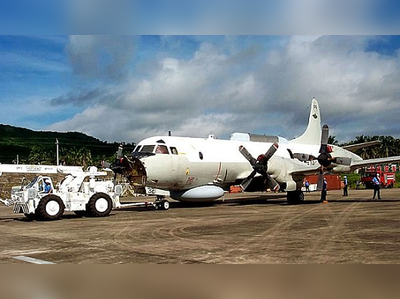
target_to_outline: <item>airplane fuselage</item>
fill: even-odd
[[[166,194],[179,201],[211,201],[223,196],[224,192],[232,185],[240,185],[242,190],[262,190],[268,187],[272,190],[282,190],[287,192],[287,198],[289,202],[298,203],[305,199],[301,189],[303,179],[309,174],[323,174],[327,172],[341,173],[353,171],[358,168],[381,163],[396,162],[400,161],[400,156],[377,159],[364,160],[357,155],[341,147],[328,144],[329,128],[326,124],[321,128],[321,116],[318,102],[314,97],[311,102],[308,125],[303,134],[289,141],[283,137],[240,133],[233,133],[228,141],[214,138],[198,138],[167,136],[160,136],[144,139],[139,143],[130,157],[123,157],[121,148],[114,171],[124,175],[135,189],[142,192],[144,188],[155,190],[152,194],[160,196]]]
[[[170,191],[172,197],[185,201],[200,201],[213,200],[222,196],[223,190],[234,184],[238,184],[253,171],[252,167],[239,151],[239,146],[245,146],[250,153],[255,157],[266,152],[271,146],[273,142],[257,142],[242,140],[221,140],[210,137],[206,139],[181,137],[159,136],[145,139],[138,144],[132,156],[137,155],[145,170],[142,174],[145,175],[146,187]],[[285,138],[277,137],[279,142],[279,148],[270,161],[267,172],[288,191],[294,191],[301,185],[303,177],[295,177],[291,176],[291,170],[297,167],[303,167],[307,165],[314,168],[318,161],[309,161],[305,163],[293,158],[292,153],[300,151],[314,156],[318,156],[319,145],[303,145],[290,144]],[[202,187],[202,189],[195,192],[197,187]],[[185,191],[193,192],[192,196]],[[350,155],[355,155],[349,152]]]

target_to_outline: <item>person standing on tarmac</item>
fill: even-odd
[[[327,192],[327,188],[328,184],[326,179],[324,176],[323,181],[323,183],[321,193],[321,202],[327,202],[326,198]]]
[[[348,196],[348,181],[347,176],[344,176],[344,180],[343,181],[344,185],[343,190],[343,196]]]
[[[310,192],[309,185],[310,185],[307,179],[305,179],[304,184],[306,192]]]
[[[376,174],[373,179],[372,181],[374,190],[373,198],[374,200],[377,194],[378,200],[382,199],[381,198],[380,193],[380,181],[379,174]]]

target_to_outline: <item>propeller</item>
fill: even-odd
[[[331,148],[328,144],[329,133],[329,129],[328,125],[325,124],[322,129],[321,140],[321,144],[319,152],[321,154],[317,157],[318,161],[322,167],[327,167],[331,165],[332,163],[342,165],[350,165],[351,163],[351,158],[347,157],[332,157],[330,153],[333,152]]]
[[[329,129],[328,125],[324,124],[322,129],[321,140],[321,144],[319,152],[320,154],[317,159],[319,163],[321,166],[317,184],[317,190],[322,190],[324,175],[324,168],[326,168],[330,165],[331,165],[333,159],[330,153],[331,151],[329,147],[328,146],[329,133]]]
[[[329,133],[329,129],[328,125],[325,124],[322,129],[321,140],[321,144],[319,152],[321,154],[317,157],[318,161],[321,166],[320,172],[318,180],[317,189],[320,190],[322,189],[323,180],[324,176],[324,169],[327,169],[332,163],[340,165],[350,165],[351,163],[351,158],[347,157],[332,157],[330,153],[333,152],[331,148],[328,144]]]
[[[267,173],[268,167],[268,162],[275,153],[279,147],[278,143],[274,143],[268,150],[265,154],[261,155],[256,159],[252,156],[244,146],[240,146],[239,149],[240,153],[247,159],[253,168],[252,173],[248,177],[244,179],[241,185],[242,190],[246,190],[246,189],[250,184],[252,180],[257,173],[261,174],[264,178],[266,182],[273,191],[278,191],[280,187],[278,183]]]

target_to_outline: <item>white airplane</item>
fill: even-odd
[[[225,191],[232,185],[240,185],[243,190],[264,190],[268,187],[276,192],[280,189],[287,192],[287,200],[292,203],[297,203],[305,200],[301,189],[305,175],[321,173],[327,171],[335,173],[350,172],[362,167],[371,165],[396,162],[400,162],[400,156],[378,159],[364,160],[356,154],[335,145],[328,145],[329,128],[325,124],[321,131],[320,109],[317,100],[313,99],[311,105],[308,127],[301,137],[290,140],[277,136],[256,135],[245,133],[232,133],[230,140],[219,140],[210,135],[207,139],[182,137],[160,136],[145,139],[138,143],[130,157],[120,155],[114,171],[125,175],[135,188],[147,187],[157,191],[153,194],[161,196],[167,194],[172,198],[180,201],[193,202],[204,202],[213,201],[223,196]]]

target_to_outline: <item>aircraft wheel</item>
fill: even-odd
[[[163,201],[156,202],[154,206],[156,210],[168,210],[170,206],[170,205],[169,201],[165,200],[161,200]]]
[[[298,204],[304,201],[304,194],[301,190],[297,190],[295,191],[291,191],[287,192],[287,201],[292,204]]]
[[[60,197],[59,197],[55,195],[45,195],[40,201],[36,210],[36,214],[40,220],[56,220],[61,218],[64,212],[64,204]]]
[[[165,200],[161,202],[160,205],[162,210],[168,210],[170,206],[170,205],[169,201]]]
[[[111,198],[107,194],[99,192],[100,193],[95,193],[90,199],[87,205],[87,211],[90,216],[97,217],[104,217],[109,215],[113,207]]]
[[[299,203],[304,202],[304,195],[303,191],[298,191],[299,195],[298,193],[298,197]]]

